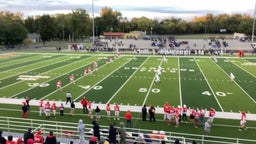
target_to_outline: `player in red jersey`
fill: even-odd
[[[39,116],[43,115],[41,114],[44,113],[45,109],[44,111],[44,101],[41,99],[39,102]]]
[[[115,120],[121,120],[119,118],[120,112],[120,108],[117,102],[114,107],[115,115],[114,121]]]
[[[88,101],[87,104],[88,111],[89,111],[88,115],[91,119],[92,117],[93,119],[92,110],[93,112],[92,105],[91,101]]]
[[[51,106],[49,100],[45,105],[45,112],[46,118],[50,118],[50,116]]]
[[[111,111],[110,105],[108,102],[106,106],[107,119],[110,120],[110,109]]]
[[[70,77],[70,83],[76,84],[75,83],[75,79],[74,74],[71,74]]]
[[[87,70],[89,75],[92,71],[92,70],[91,66],[88,66],[88,69]]]
[[[51,107],[52,113],[53,113],[53,117],[56,118],[56,112],[57,108],[56,103],[53,103]]]
[[[169,112],[168,109],[169,111],[169,103],[167,102],[166,101],[163,107],[164,113],[164,120],[167,120],[167,116]]]
[[[94,71],[97,71],[98,67],[98,62],[96,60],[94,63]]]
[[[215,113],[216,113],[214,108],[211,108],[209,112],[209,119],[212,124],[214,119]]]
[[[239,131],[246,130],[247,130],[246,123],[246,113],[244,112],[242,112],[240,123],[240,126]]]
[[[87,75],[88,74],[88,70],[86,69],[84,69],[84,75]]]
[[[61,80],[58,80],[57,85],[56,83],[57,89],[61,90],[62,88],[62,84]]]

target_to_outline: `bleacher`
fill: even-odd
[[[0,117],[0,129],[4,131],[3,136],[7,137],[8,135],[12,135],[15,139],[23,137],[24,132],[26,132],[28,128],[32,128],[34,134],[40,129],[43,135],[47,136],[50,130],[52,130],[58,141],[62,144],[68,144],[72,141],[75,144],[79,142],[78,138],[77,129],[78,123],[63,122],[59,121],[58,122],[54,121],[47,120],[47,121],[43,120],[29,119],[23,119],[8,117]],[[161,141],[165,141],[167,143],[174,143],[178,139],[181,144],[191,144],[194,140],[198,143],[223,143],[227,144],[250,143],[256,143],[256,140],[243,139],[235,138],[221,137],[211,136],[199,135],[184,133],[180,133],[168,131],[169,132],[159,131],[154,131],[146,129],[126,128],[127,136],[127,143],[132,143],[143,140],[143,143],[161,143]],[[88,142],[92,135],[92,124],[85,124],[86,128],[85,133],[85,138],[87,142]],[[108,135],[108,126],[101,126],[101,134],[106,140]]]

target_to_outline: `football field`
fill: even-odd
[[[108,103],[112,104],[117,103],[128,106],[140,106],[152,104],[157,107],[162,107],[166,100],[170,104],[176,106],[185,104],[189,107],[199,108],[204,107],[208,109],[212,107],[221,112],[238,112],[245,111],[248,113],[256,113],[256,58],[252,57],[241,58],[233,57],[209,56],[205,57],[181,56],[167,56],[167,62],[163,60],[163,56],[158,56],[122,55],[118,56],[113,54],[97,54],[93,55],[78,53],[26,53],[16,52],[14,53],[4,53],[0,55],[0,97],[4,98],[23,99],[27,96],[32,99],[37,100],[66,101],[66,92],[71,91],[74,102],[78,102],[84,97],[94,103],[99,103],[103,104]],[[162,73],[160,77],[160,82],[155,82],[156,71],[160,66],[162,69]],[[58,80],[62,80],[62,88],[57,90],[56,85]],[[83,71],[89,67],[92,67],[92,72],[85,75]],[[69,78],[72,73],[75,77],[75,83],[71,83]],[[235,78],[232,82],[230,78],[230,73],[234,73]],[[93,69],[95,60],[98,64],[97,70]]]

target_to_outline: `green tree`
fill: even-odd
[[[20,22],[20,20],[15,20],[11,19],[8,17],[0,17],[0,42],[6,45],[11,45],[22,44],[23,40],[26,38],[28,33],[26,29]]]
[[[87,36],[92,35],[91,30],[92,32],[91,22],[89,16],[86,12],[86,10],[81,9],[77,9],[72,12],[71,23],[72,35],[72,39],[75,40],[77,38],[83,39],[84,38]]]
[[[45,45],[46,40],[47,41],[54,40],[56,32],[55,34],[55,28],[56,28],[55,26],[54,19],[49,16],[51,15],[44,15],[40,17],[39,20],[39,32],[44,45]]]

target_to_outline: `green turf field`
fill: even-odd
[[[252,58],[216,57],[217,58],[207,57],[167,57],[169,62],[163,62],[161,56],[122,56],[115,59],[114,55],[94,55],[76,54],[22,53],[7,53],[1,55],[0,64],[0,97],[11,98],[24,98],[28,96],[32,99],[45,99],[59,101],[65,101],[65,92],[69,91],[74,95],[73,99],[78,102],[81,98],[86,97],[87,99],[96,103],[119,103],[125,105],[134,105],[141,106],[145,104],[152,104],[156,106],[161,106],[167,101],[174,106],[186,104],[187,106],[197,108],[204,107],[208,108],[213,107],[218,111],[229,112],[234,112],[245,111],[251,113],[256,113],[255,105],[256,96],[255,92],[256,74],[256,59]],[[93,67],[93,62],[98,60],[98,70],[94,71],[90,74],[84,76],[84,70],[89,66]],[[154,79],[156,70],[160,65],[163,70],[160,83],[154,83]],[[56,83],[59,79],[63,82],[63,87],[61,91],[56,89]],[[70,83],[69,78],[71,74],[75,75],[76,84]],[[235,81],[231,82],[229,75],[231,72],[236,76]],[[113,56],[113,61],[106,64],[106,60]]]
[[[0,97],[4,98],[23,99],[27,96],[34,100],[41,99],[55,101],[66,101],[65,95],[68,90],[72,93],[74,101],[78,102],[84,97],[96,104],[100,103],[104,104],[108,102],[112,104],[117,103],[128,106],[139,106],[152,104],[157,107],[161,108],[166,101],[175,106],[186,104],[189,107],[193,107],[197,108],[204,107],[208,109],[212,107],[219,112],[233,112],[237,113],[243,111],[250,113],[256,113],[256,93],[255,89],[256,79],[256,58],[250,57],[241,58],[233,57],[205,57],[167,56],[168,61],[164,62],[162,56],[152,56],[124,55],[117,57],[113,54],[97,54],[93,55],[82,53],[39,53],[14,52],[0,54]],[[94,71],[90,74],[84,75],[84,70],[90,66],[93,68],[94,61],[98,61],[98,69]],[[160,83],[154,83],[156,71],[160,65],[163,70]],[[10,116],[15,117],[15,114],[1,109],[2,116]],[[57,90],[56,84],[58,80],[62,80],[62,90]],[[253,138],[256,132],[248,131],[251,133],[246,136],[243,134],[243,138]],[[75,77],[75,84],[70,83],[69,77],[73,73]],[[0,108],[6,108],[15,109],[13,105],[6,106],[2,104]],[[232,82],[229,76],[231,72],[235,75],[235,80]],[[142,128],[156,128],[152,125],[139,126]],[[194,133],[193,131],[183,127],[189,133]],[[240,135],[237,131],[233,137],[239,137]],[[226,136],[232,137],[232,134],[226,134],[222,133]],[[112,56],[113,61],[106,63]],[[164,129],[166,123],[159,126]],[[239,126],[239,122],[233,125]],[[233,131],[232,127],[227,129]],[[196,130],[195,133],[202,133]],[[250,126],[254,127],[255,123]],[[221,130],[221,127],[216,128]],[[226,123],[221,121],[220,123]]]

